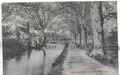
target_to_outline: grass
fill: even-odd
[[[118,69],[118,49],[117,44],[106,43],[107,46],[105,48],[106,53],[103,57],[99,56],[98,55],[95,59],[102,63],[102,64],[107,65],[116,69]],[[90,44],[92,43],[88,44],[87,53],[85,54],[89,55],[93,49],[91,45],[93,44]]]
[[[64,59],[66,58],[68,45],[65,45],[65,46],[61,54],[60,55],[52,65],[52,69],[51,70],[48,74],[49,75],[63,75],[62,71],[64,70],[63,67]]]
[[[104,57],[100,58],[96,58],[97,60],[101,62],[101,63],[112,67],[116,69],[118,69],[118,50],[116,49],[111,49],[111,47],[110,47],[106,49],[106,55]]]

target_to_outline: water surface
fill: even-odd
[[[55,60],[60,54],[62,51],[64,46],[60,44],[55,45],[55,44],[53,45],[52,43],[52,46],[48,48],[45,48],[46,54],[46,56],[44,56],[43,52],[39,50],[34,50],[26,52],[22,55],[21,56],[17,56],[17,57],[5,60],[4,59],[3,66],[3,74],[6,75],[47,75],[47,74],[50,70],[52,66],[52,64]],[[50,43],[49,45],[51,45]]]

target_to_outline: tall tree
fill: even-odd
[[[106,54],[105,47],[104,31],[105,27],[104,29],[104,23],[106,22],[103,22],[107,19],[108,20],[112,18],[116,18],[116,13],[114,9],[114,6],[112,6],[107,2],[93,2],[95,3],[91,3],[92,8],[91,9],[91,16],[92,24],[93,32],[94,46],[92,51],[90,55],[91,56],[95,56],[99,55],[102,56]],[[104,12],[103,11],[103,10],[107,12],[107,14]],[[107,7],[108,7],[107,9],[103,9]]]
[[[91,10],[91,18],[93,31],[93,35],[94,39],[93,37],[94,41],[94,45],[93,43],[94,47],[90,55],[90,56],[94,56],[94,57],[98,55],[103,56],[104,54],[103,47],[103,43],[102,43],[104,40],[102,38],[103,33],[102,35],[103,31],[103,26],[102,21],[103,23],[102,14],[101,16],[102,12],[101,9],[102,11],[101,2],[91,2],[91,7],[92,5]]]

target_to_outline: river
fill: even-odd
[[[59,56],[63,49],[64,45],[60,44],[48,44],[49,46],[49,48],[45,48],[46,54],[46,56],[44,56],[42,51],[36,50],[33,49],[33,50],[26,52],[22,55],[20,56],[18,56],[14,58],[8,59],[3,61],[3,74],[6,75],[47,75],[50,70],[51,70],[52,64],[53,62],[54,64],[55,59]]]

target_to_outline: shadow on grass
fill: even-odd
[[[63,75],[62,71],[64,70],[63,67],[64,60],[66,57],[68,50],[69,49],[67,49],[69,45],[67,44],[65,44],[65,46],[62,52],[56,60],[52,65],[52,69],[51,70],[48,74],[49,75]]]

